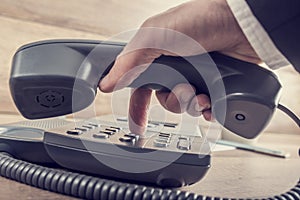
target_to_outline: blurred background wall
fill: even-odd
[[[99,40],[109,38],[116,34],[133,29],[138,28],[144,20],[153,15],[183,2],[185,0],[166,0],[162,1],[152,0],[88,0],[84,1],[80,0],[38,0],[0,0],[0,114],[18,114],[9,93],[8,82],[12,57],[17,48],[26,43],[47,39],[68,38],[94,39]],[[282,81],[283,87],[281,102],[289,107],[300,116],[300,76],[292,67],[289,67],[275,71]],[[299,130],[292,121],[278,110],[267,130],[280,132],[299,133]],[[98,93],[96,107],[98,115],[111,113],[111,94],[106,94]],[[119,100],[124,97],[118,95]],[[119,101],[125,104],[127,102]]]

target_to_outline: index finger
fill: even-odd
[[[104,92],[111,92],[115,90],[115,89],[119,89],[123,88],[127,86],[137,78],[142,72],[146,70],[149,65],[153,62],[155,58],[160,55],[153,53],[154,49],[138,49],[127,53],[125,48],[124,50],[117,58],[113,66],[108,74],[104,78],[100,83],[99,88]]]

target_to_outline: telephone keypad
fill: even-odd
[[[97,142],[102,142],[129,146],[133,146],[145,148],[156,149],[162,149],[172,151],[180,151],[189,152],[193,153],[195,150],[199,149],[198,144],[202,141],[201,137],[189,136],[178,134],[168,129],[164,129],[159,131],[148,129],[146,133],[142,137],[129,131],[128,127],[118,126],[106,122],[100,123],[90,122],[84,121],[76,124],[75,128],[69,130],[66,134],[73,135],[77,135],[82,140],[89,140]]]

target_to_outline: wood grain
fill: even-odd
[[[90,0],[86,1],[78,0],[67,0],[63,1],[57,0],[43,0],[39,1],[33,0],[1,0],[0,9],[0,13],[3,15],[24,20],[37,22],[84,31],[110,36],[125,31],[139,27],[142,22],[147,18],[153,15],[165,10],[178,4],[187,1],[185,0],[166,0],[162,1],[150,0],[126,0],[122,1],[118,0]]]

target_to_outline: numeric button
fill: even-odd
[[[190,150],[191,148],[191,144],[190,139],[191,138],[182,136],[178,138],[177,147],[178,149],[183,150]]]
[[[99,133],[104,134],[110,135],[114,135],[115,133],[111,131],[106,130],[102,130],[100,131],[99,132]]]
[[[132,137],[124,136],[122,137],[121,137],[118,139],[122,142],[129,143],[135,143],[136,139]]]
[[[74,129],[77,130],[83,131],[84,132],[89,130],[87,128],[77,127]]]
[[[82,131],[81,130],[73,129],[71,130],[69,130],[65,133],[72,135],[78,135],[82,134]]]
[[[94,128],[100,127],[100,124],[92,123],[87,124],[90,126],[96,127]]]
[[[154,140],[153,145],[157,147],[164,148],[168,147],[170,143],[172,135],[173,134],[160,132],[158,135],[158,137]]]
[[[154,140],[153,144],[155,145],[153,146],[164,148],[168,147],[169,143],[167,142],[160,141],[158,140]]]
[[[104,133],[97,133],[93,134],[93,137],[96,138],[105,139],[109,138],[109,135]]]
[[[89,129],[94,129],[96,127],[89,125],[84,125],[81,127]]]

